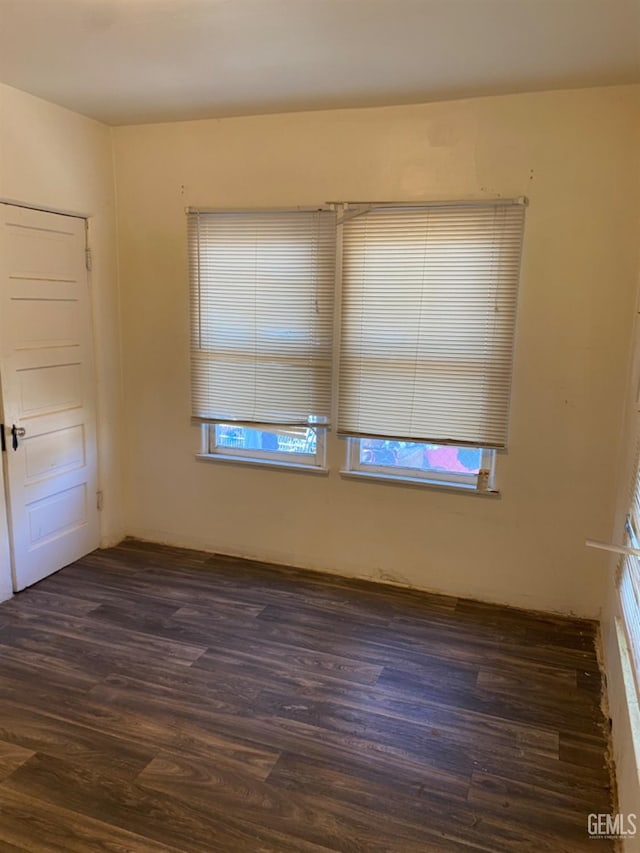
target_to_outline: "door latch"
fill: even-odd
[[[11,429],[12,443],[12,447],[15,452],[18,448],[19,443],[18,440],[19,438],[23,438],[26,434],[26,429],[22,427],[18,427],[14,424]]]

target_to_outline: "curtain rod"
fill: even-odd
[[[587,539],[584,544],[588,547],[624,555],[636,556],[640,556],[640,549],[627,546],[624,546]]]
[[[275,213],[273,214],[296,212],[332,212],[330,208],[325,204],[321,205],[284,207],[231,208],[210,208],[186,207],[184,211],[188,214],[205,214],[209,213],[224,214],[249,213]]]
[[[401,207],[464,207],[509,206],[527,206],[529,202],[526,196],[514,198],[497,198],[432,201],[415,200],[411,201],[336,201],[327,201],[326,205],[340,205],[367,206],[374,207],[378,206]]]
[[[436,201],[343,201],[328,201],[320,205],[281,207],[263,207],[251,208],[243,207],[233,208],[185,207],[186,214],[227,213],[276,213],[330,211],[336,205],[352,206],[387,207],[418,207],[422,208],[508,206],[527,206],[529,202],[526,196],[514,198],[497,198],[462,200]]]

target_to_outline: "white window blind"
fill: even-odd
[[[327,422],[330,414],[334,276],[335,272],[335,212],[306,210],[261,212],[195,212],[189,214],[192,347],[192,414],[195,421],[302,425]]]
[[[623,558],[620,571],[620,584],[619,589],[621,606],[633,661],[637,688],[640,696],[640,557],[636,555],[628,555]],[[628,533],[631,546],[635,548],[640,547],[640,439],[639,437],[630,508],[628,518]]]
[[[375,436],[495,448],[506,447],[515,319],[524,214],[523,203],[481,204],[403,207],[376,207],[344,219],[343,234],[342,330],[339,381],[339,432],[352,436]]]

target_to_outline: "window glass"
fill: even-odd
[[[315,429],[307,428],[285,428],[273,430],[227,424],[215,425],[215,445],[218,450],[241,450],[250,451],[257,450],[294,456],[299,455],[316,455],[317,447],[317,434]]]
[[[435,471],[477,475],[482,465],[482,449],[476,448],[458,447],[425,443],[379,439],[360,439],[359,444],[359,461],[361,465],[370,465],[381,467],[410,469],[418,471]]]

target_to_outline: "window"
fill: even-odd
[[[633,554],[629,554],[622,559],[619,578],[619,592],[622,612],[635,674],[637,694],[640,698],[640,556]],[[631,503],[627,523],[627,530],[628,542],[631,548],[640,549],[640,440],[639,438],[632,489]]]
[[[387,206],[348,209],[343,219],[343,259],[338,430],[350,439],[348,471],[418,478],[486,488],[486,473],[479,481],[478,472],[493,468],[493,450],[506,449],[514,330],[524,211],[524,205],[509,202],[461,205]],[[376,457],[394,461],[368,461]]]
[[[203,425],[203,454],[276,462],[318,466],[322,430],[328,425],[330,416],[335,258],[335,213],[329,210],[252,212],[195,212],[189,215],[189,236],[191,287],[192,373],[192,421]]]
[[[262,428],[255,426],[244,426],[227,422],[206,427],[206,454],[213,454],[233,460],[255,461],[310,466],[321,468],[325,467],[324,428],[298,427],[284,427]]]
[[[333,210],[254,211],[250,212],[196,211],[189,214],[192,352],[192,420],[202,426],[202,456],[223,460],[281,464],[325,471],[325,437],[334,410],[347,458],[345,473],[492,491],[495,452],[506,448],[513,344],[524,208],[520,200],[420,205],[340,205],[340,221]],[[342,251],[342,275],[336,288],[335,269],[338,243]]]
[[[452,485],[485,491],[493,487],[494,451],[479,448],[444,445],[421,442],[399,441],[381,438],[348,439],[348,450],[347,471],[384,478],[402,479],[441,485]]]

